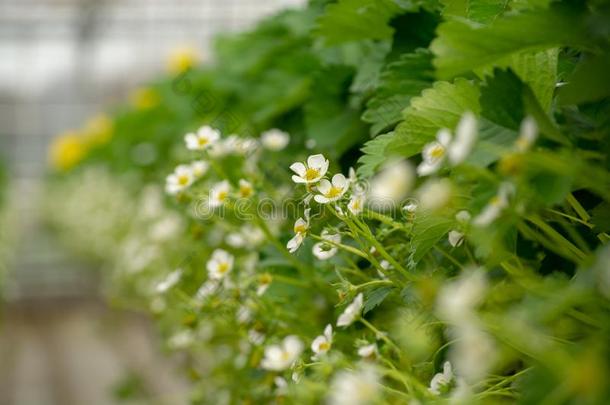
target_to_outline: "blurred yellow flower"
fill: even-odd
[[[160,96],[156,90],[149,88],[144,87],[134,90],[129,96],[131,104],[138,110],[145,110],[150,109],[158,105],[161,100]]]
[[[76,131],[68,131],[55,138],[52,143],[49,149],[49,161],[53,168],[62,171],[68,171],[80,162],[86,155],[88,149],[83,137],[81,137]]]
[[[105,144],[109,142],[113,135],[114,125],[112,120],[107,115],[100,114],[89,119],[85,125],[83,134],[88,144],[96,146]]]
[[[199,53],[194,47],[190,46],[180,46],[173,49],[170,53],[167,60],[167,69],[170,73],[175,74],[180,74],[194,66],[200,59]]]

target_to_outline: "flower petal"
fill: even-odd
[[[318,184],[317,188],[320,193],[323,194],[327,194],[330,190],[332,186],[330,182],[328,180],[324,179],[322,179]]]
[[[331,200],[326,197],[322,195],[315,195],[314,197],[315,201],[321,204],[325,204],[330,202]]]
[[[290,169],[296,173],[301,177],[305,175],[306,171],[306,166],[301,162],[294,162],[290,167]]]
[[[348,186],[348,182],[347,180],[343,174],[339,173],[340,174],[335,174],[332,178],[332,182],[333,186],[343,189],[347,184]]]
[[[328,162],[322,154],[315,154],[317,155],[312,155],[308,157],[307,161],[307,165],[312,168],[320,169],[321,168],[325,166],[323,165],[328,165]]]

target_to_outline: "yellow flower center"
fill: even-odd
[[[247,185],[241,185],[240,188],[240,195],[245,198],[250,196],[251,195],[253,190],[251,186]]]
[[[222,202],[223,201],[227,198],[228,194],[228,192],[226,191],[220,191],[217,196],[218,200]]]
[[[358,199],[357,199],[353,201],[352,205],[352,209],[355,210],[359,210],[361,207],[361,201]]]
[[[226,273],[229,269],[229,264],[224,262],[218,265],[218,271],[221,275],[222,274]]]
[[[318,176],[319,178],[319,169],[309,168],[306,170],[305,176],[304,176],[306,180],[310,181],[316,179]]]
[[[266,285],[271,283],[272,282],[272,278],[271,274],[267,273],[263,273],[259,278],[260,285],[261,284]]]
[[[438,159],[443,157],[445,153],[445,148],[441,145],[436,145],[430,149],[430,156],[435,159]]]
[[[204,137],[198,137],[198,145],[201,146],[206,146],[204,145],[208,144],[208,139]]]
[[[341,195],[342,189],[338,187],[332,186],[328,192],[326,193],[326,197],[329,198],[333,198],[337,197]]]
[[[307,230],[307,226],[303,224],[299,224],[294,226],[294,232],[297,233],[305,233]]]
[[[318,349],[321,351],[328,351],[330,348],[330,344],[326,341],[319,344]]]
[[[185,175],[179,175],[178,178],[178,184],[182,186],[183,186],[187,185],[189,181],[189,177]]]

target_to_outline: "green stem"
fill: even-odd
[[[353,286],[356,291],[375,285],[385,285],[392,286],[395,284],[390,280],[372,280],[359,285]]]
[[[354,221],[355,224],[360,225],[361,229],[362,236],[377,250],[382,257],[386,260],[409,281],[413,281],[417,278],[411,274],[386,251],[382,244],[378,242],[366,224],[362,222],[355,218]]]
[[[368,260],[368,256],[363,252],[351,246],[332,241],[332,240],[325,239],[320,236],[314,234],[310,234],[310,236],[314,239],[328,244],[344,250]]]
[[[302,276],[306,276],[310,273],[308,268],[300,261],[288,251],[285,247],[272,233],[268,227],[266,223],[257,216],[256,215],[254,221],[261,230],[265,235],[266,237],[286,259],[297,269]]]
[[[401,351],[399,347],[393,342],[383,333],[377,329],[377,328],[364,318],[360,317],[359,319],[361,323],[365,325],[368,328],[374,333],[375,333],[377,339],[380,339],[384,341],[389,346],[396,351],[399,356],[400,356],[402,352]]]
[[[589,214],[587,212],[578,201],[574,196],[572,193],[569,193],[566,198],[567,201],[574,210],[581,218],[583,221],[588,222],[590,218]]]
[[[571,252],[578,258],[578,262],[582,261],[586,258],[586,254],[582,252],[579,248],[569,241],[562,235],[536,215],[529,216],[527,219],[545,233],[548,238],[567,249]]]

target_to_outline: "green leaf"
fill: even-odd
[[[489,23],[508,10],[510,1],[508,0],[501,1],[495,0],[467,0],[468,5],[467,16],[470,20],[482,23]]]
[[[501,126],[515,130],[519,129],[521,121],[525,115],[530,115],[536,119],[542,135],[554,141],[564,144],[569,144],[568,140],[559,130],[556,125],[545,112],[530,87],[511,71],[495,69],[492,77],[487,77],[481,88],[481,113],[483,117]]]
[[[488,26],[484,26],[465,20],[454,20],[445,22],[438,27],[437,37],[432,43],[430,48],[436,56],[434,62],[438,75],[442,78],[448,78],[501,62],[515,53],[528,51],[533,52],[565,45],[570,45],[587,47],[590,42],[583,18],[583,13],[580,8],[557,5],[547,10],[537,9],[503,17],[498,19]]]
[[[546,111],[550,109],[557,81],[558,48],[553,48],[538,52],[524,52],[515,54],[511,56],[508,66],[520,77],[523,82],[529,85],[539,102],[542,108]]]
[[[363,314],[367,313],[381,304],[393,289],[393,287],[384,286],[374,289],[366,294],[365,295],[364,303],[363,308]]]
[[[425,213],[419,213],[415,218],[413,230],[413,237],[410,243],[412,261],[416,263],[420,261],[431,248],[445,235],[449,232],[454,225],[454,221],[446,218]]]
[[[481,95],[480,100],[482,116],[498,124],[508,128],[518,129],[524,116],[523,93],[523,85],[521,81],[511,70],[505,70],[495,69],[492,76],[487,77],[485,81],[481,86]]]
[[[590,222],[594,225],[594,230],[597,232],[610,232],[610,203],[606,202],[602,202],[602,203],[593,208],[591,212],[591,218]]]
[[[411,98],[420,94],[425,88],[430,87],[433,81],[433,72],[430,52],[421,49],[413,53],[403,54],[399,60],[388,65],[381,74],[379,86],[374,95],[367,104],[367,108],[362,117],[364,121],[371,124],[371,133],[376,134],[393,126],[401,120],[401,113],[409,104]]]
[[[327,6],[324,14],[318,18],[318,24],[313,35],[321,37],[326,45],[331,45],[349,41],[354,41],[366,39],[382,40],[391,38],[394,32],[393,28],[388,25],[390,19],[401,12],[402,8],[396,1],[390,0],[341,0]]]
[[[473,150],[466,160],[468,164],[484,167],[488,166],[498,160],[514,143],[518,137],[518,133],[511,129],[506,128],[484,119],[479,121],[478,139]]]
[[[610,66],[610,56],[606,55],[593,57],[588,56],[578,65],[564,87],[560,88],[558,97],[560,105],[577,104],[588,102],[596,101],[610,96]]]
[[[484,23],[489,23],[508,9],[510,1],[486,0],[441,0],[444,6],[443,15],[447,17],[456,17],[467,18],[473,21]]]
[[[338,156],[351,146],[361,141],[366,135],[366,128],[359,118],[359,111],[350,107],[346,99],[348,95],[346,90],[351,82],[353,75],[353,69],[345,66],[332,66],[317,73],[314,77],[313,90],[310,98],[304,105],[306,130],[308,137],[315,140],[317,147],[332,150]]]
[[[359,165],[358,170],[358,174],[363,177],[369,177],[373,175],[378,167],[388,158],[385,152],[386,147],[393,137],[394,133],[389,133],[376,137],[376,138],[365,143],[361,150],[363,154],[358,161]]]
[[[461,78],[455,80],[454,83],[446,82],[436,82],[432,88],[424,90],[420,97],[412,98],[410,105],[403,114],[404,120],[396,127],[394,139],[387,145],[386,152],[399,154],[408,157],[420,152],[423,145],[433,139],[439,129],[444,128],[454,129],[464,112],[471,111],[476,114],[480,113],[479,98],[479,87],[470,81]]]

